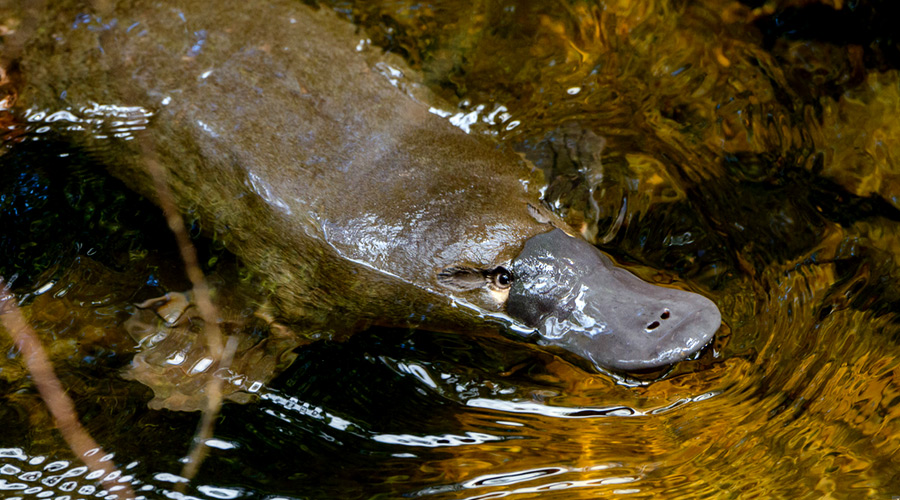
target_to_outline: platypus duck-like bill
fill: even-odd
[[[612,263],[610,259],[587,241],[557,229],[528,238],[521,253],[506,266],[488,271],[453,269],[444,273],[441,281],[464,292],[483,286],[504,291],[505,312],[509,317],[527,327],[514,329],[535,336],[539,344],[560,347],[589,361],[598,368],[622,371],[638,371],[662,367],[683,360],[708,345],[721,324],[721,314],[713,301],[699,294],[650,284]]]

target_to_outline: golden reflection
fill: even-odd
[[[824,174],[834,179],[850,191],[861,196],[876,194],[900,208],[900,168],[897,163],[900,158],[900,124],[896,118],[900,112],[900,79],[896,70],[883,73],[869,73],[864,84],[849,90],[837,99],[823,99],[823,113],[821,124],[814,121],[812,131],[817,145],[826,155]],[[847,130],[847,123],[852,123],[855,129]]]

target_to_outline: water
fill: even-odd
[[[187,494],[200,498],[765,498],[889,498],[900,495],[900,214],[898,210],[900,85],[890,32],[879,31],[890,7],[876,2],[845,5],[833,20],[826,5],[752,9],[736,2],[512,2],[475,4],[391,2],[338,3],[334,6],[368,26],[372,43],[390,46],[422,71],[429,86],[458,107],[444,110],[474,133],[489,134],[521,151],[548,174],[547,200],[571,222],[595,224],[598,244],[646,280],[679,284],[703,292],[719,305],[725,322],[712,347],[650,381],[594,373],[575,360],[500,337],[450,335],[419,331],[371,330],[342,343],[317,343],[301,349],[292,367],[264,389],[258,403],[224,406],[208,458]],[[87,429],[113,457],[134,489],[154,498],[170,497],[198,419],[195,414],[148,410],[149,389],[119,377],[134,349],[119,326],[137,302],[165,290],[186,289],[164,226],[153,209],[101,174],[79,152],[44,139],[47,148],[19,145],[1,158],[3,239],[23,251],[4,249],[3,274],[19,273],[22,293],[53,283],[45,293],[27,299],[26,313],[42,337]],[[5,336],[0,365],[0,498],[95,497],[121,479],[88,480],[57,433]],[[231,259],[218,246],[198,240],[208,271]],[[845,38],[833,39],[819,33],[845,24]]]

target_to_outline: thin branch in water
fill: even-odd
[[[204,322],[204,337],[214,362],[222,360],[223,342],[223,336],[218,325],[218,314],[212,301],[208,284],[199,265],[196,250],[191,241],[183,220],[178,210],[172,193],[166,180],[166,174],[154,157],[152,150],[148,147],[144,147],[143,152],[146,162],[146,167],[153,181],[159,203],[170,229],[175,236],[188,278],[192,285],[195,303]]]
[[[100,460],[107,455],[81,425],[76,414],[74,405],[57,377],[36,333],[31,329],[4,280],[0,276],[0,322],[17,347],[42,398],[56,422],[57,427],[74,454],[92,471],[103,471],[105,476],[117,471],[112,462]],[[119,483],[116,493],[126,498],[136,498],[128,483]]]
[[[165,171],[157,161],[149,142],[151,138],[144,136],[141,144],[148,172],[153,180],[159,204],[163,211],[170,229],[176,238],[187,275],[193,286],[194,299],[204,323],[203,330],[208,349],[217,373],[224,372],[230,365],[238,343],[236,338],[230,337],[227,344],[223,346],[223,335],[219,327],[217,311],[211,299],[208,284],[199,265],[197,255],[166,179]],[[206,386],[206,406],[202,412],[201,421],[196,432],[185,464],[180,475],[190,482],[196,474],[207,454],[206,441],[212,437],[215,420],[223,401],[223,379],[213,374]],[[176,483],[176,491],[183,493],[186,488],[186,483]]]
[[[194,436],[192,447],[186,459],[185,465],[182,469],[181,476],[189,480],[195,476],[206,457],[209,448],[205,444],[208,439],[212,438],[215,420],[221,404],[221,396],[224,379],[220,377],[212,377],[207,387],[207,392],[211,391],[211,386],[215,385],[214,391],[220,395],[219,403],[214,407],[212,398],[207,398],[207,407],[203,410],[200,422]],[[238,339],[232,335],[226,341],[220,365],[226,366],[230,365],[238,345]],[[181,482],[176,484],[175,490],[183,494],[186,484]]]

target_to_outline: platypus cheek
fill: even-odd
[[[495,308],[498,309],[505,308],[507,302],[509,297],[510,292],[509,288],[501,290],[490,289],[489,294],[494,303]]]
[[[609,258],[584,240],[569,236],[558,229],[529,238],[522,251],[511,264],[510,269],[516,279],[509,291],[506,307],[507,315],[539,331],[539,344],[558,346],[592,362],[596,367],[618,370],[643,370],[667,365],[684,359],[704,347],[713,336],[721,324],[721,316],[714,302],[698,294],[649,284],[623,269],[614,266]]]
[[[480,306],[492,311],[503,311],[508,300],[510,288],[514,278],[503,265],[488,265],[480,268],[463,266],[454,266],[443,269],[438,275],[437,280],[440,286],[453,292],[475,294],[469,295],[470,299],[474,299]]]

